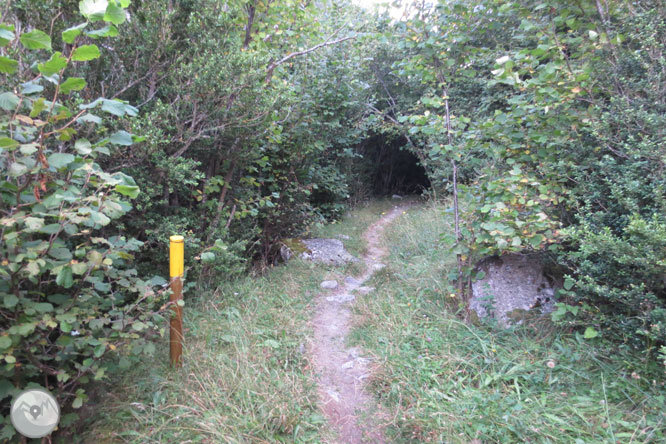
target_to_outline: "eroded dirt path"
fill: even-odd
[[[355,278],[348,277],[336,291],[324,291],[317,298],[316,314],[313,320],[314,338],[312,348],[313,362],[319,376],[318,382],[320,405],[331,426],[338,434],[338,444],[378,443],[385,443],[380,419],[385,416],[375,401],[364,389],[371,371],[369,361],[358,348],[348,348],[344,345],[351,326],[351,309],[356,293],[373,291],[363,285],[374,272],[384,267],[380,260],[387,254],[386,248],[380,242],[383,231],[391,222],[407,208],[408,204],[395,207],[370,226],[364,234],[367,245],[367,252],[362,259],[367,267],[362,275]]]

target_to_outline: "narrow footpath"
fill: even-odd
[[[320,294],[316,302],[316,314],[313,319],[314,339],[312,346],[313,363],[319,376],[318,383],[321,408],[333,430],[337,431],[339,444],[352,444],[367,443],[382,444],[386,442],[383,434],[381,418],[385,417],[378,405],[365,390],[371,372],[368,359],[364,357],[359,348],[346,348],[346,339],[351,327],[351,310],[356,294],[374,290],[363,285],[374,273],[384,267],[380,260],[387,254],[387,250],[381,243],[381,237],[385,228],[409,206],[406,204],[395,207],[370,226],[364,234],[367,245],[367,252],[362,259],[366,267],[364,273],[356,278],[347,277],[342,285],[336,290]]]

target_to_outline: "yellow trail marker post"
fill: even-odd
[[[184,236],[170,236],[170,272],[172,295],[171,293],[170,300],[173,304],[174,315],[170,318],[170,356],[171,364],[175,366],[182,366],[183,333],[182,318],[182,306],[178,304],[182,299],[184,264]]]

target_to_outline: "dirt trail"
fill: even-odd
[[[367,252],[362,258],[367,268],[359,278],[346,278],[344,284],[335,291],[318,295],[316,313],[313,320],[314,340],[312,347],[313,361],[318,374],[319,395],[321,408],[334,430],[338,432],[339,443],[344,444],[375,443],[380,444],[385,443],[382,429],[379,419],[383,416],[377,404],[365,390],[365,385],[371,372],[368,359],[363,357],[359,348],[346,348],[345,341],[351,326],[351,305],[355,298],[354,291],[361,292],[371,291],[363,285],[373,274],[384,266],[380,261],[387,253],[386,248],[379,243],[385,227],[407,208],[408,204],[395,207],[370,226],[363,235],[367,243]]]

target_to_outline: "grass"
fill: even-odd
[[[157,345],[158,352],[154,359],[109,382],[107,387],[98,388],[102,402],[93,408],[94,415],[86,420],[81,435],[74,438],[74,442],[115,443],[162,443],[171,442],[194,443],[310,443],[321,442],[332,436],[317,406],[315,376],[307,355],[311,331],[308,323],[313,313],[313,300],[323,279],[340,279],[361,270],[359,264],[338,268],[312,264],[297,259],[271,269],[264,276],[251,276],[221,285],[213,291],[186,296],[185,316],[186,340],[183,369],[176,371],[168,366],[168,342],[163,338]],[[366,247],[361,235],[366,227],[391,205],[390,201],[380,201],[354,211],[353,215],[335,224],[314,227],[308,236],[336,237],[341,234],[348,236],[343,242],[353,254],[361,254]]]
[[[580,335],[563,333],[547,320],[535,319],[520,327],[504,330],[490,324],[475,326],[463,323],[454,314],[457,308],[448,294],[450,289],[445,278],[455,261],[439,243],[440,235],[451,228],[443,206],[430,204],[410,211],[388,227],[385,238],[390,247],[389,267],[374,275],[372,284],[376,291],[356,300],[357,328],[352,332],[351,342],[364,348],[376,358],[380,368],[373,378],[371,389],[393,417],[388,430],[389,442],[400,443],[662,443],[666,442],[666,394],[663,371],[600,340],[584,340]]]

